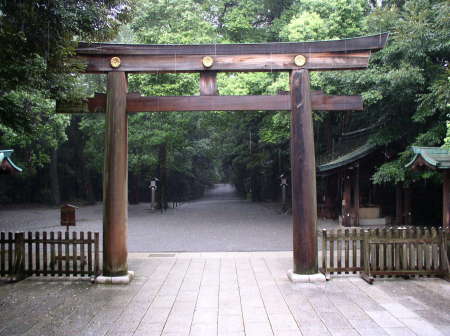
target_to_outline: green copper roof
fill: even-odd
[[[349,164],[354,162],[366,156],[372,152],[376,147],[376,145],[367,143],[365,144],[342,156],[341,156],[334,160],[321,165],[317,168],[319,173],[323,173]]]
[[[21,168],[14,164],[14,163],[10,157],[14,150],[8,149],[10,150],[0,150],[0,164],[4,161],[2,160],[7,160],[10,165],[16,170],[19,172],[22,172],[22,168]]]
[[[450,150],[445,148],[435,147],[424,147],[412,146],[412,149],[415,155],[411,162],[404,166],[407,168],[410,167],[414,167],[416,163],[420,166],[422,165],[418,161],[423,160],[425,165],[426,165],[433,169],[450,169]]]

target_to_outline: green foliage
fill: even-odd
[[[447,127],[447,131],[446,136],[444,140],[444,144],[443,147],[446,148],[450,149],[450,121],[447,121],[446,125]]]
[[[388,45],[382,50],[372,56],[372,62],[369,70],[362,72],[354,72],[346,74],[330,72],[322,75],[322,87],[329,93],[361,93],[366,107],[365,114],[366,125],[377,122],[380,126],[372,137],[372,141],[381,146],[385,146],[401,153],[394,162],[389,162],[379,168],[373,179],[374,183],[381,183],[407,181],[411,179],[404,167],[405,162],[402,158],[409,153],[409,146],[414,145],[431,146],[440,145],[445,135],[445,120],[447,119],[449,95],[448,75],[446,65],[450,51],[449,37],[450,27],[448,17],[450,13],[448,3],[443,1],[412,0],[405,3],[403,7],[387,6],[375,9],[366,20],[368,33],[378,33],[384,30],[391,31]]]
[[[2,126],[27,133],[34,131],[42,113],[42,101],[49,99],[64,98],[67,94],[68,89],[74,85],[74,77],[68,73],[80,67],[68,61],[68,57],[73,53],[74,39],[96,40],[103,40],[113,36],[122,22],[128,18],[129,8],[127,1],[28,1],[0,1],[0,59],[2,63],[0,70],[0,79],[2,83],[0,90],[0,122]]]
[[[204,19],[205,15],[201,5],[192,0],[181,1],[173,0],[155,0],[153,1],[140,1],[136,14],[130,26],[135,35],[135,39],[140,43],[155,44],[169,44],[208,43],[215,42],[217,38],[213,25]]]
[[[323,40],[329,38],[329,32],[328,27],[325,20],[321,18],[319,14],[315,13],[304,12],[299,15],[294,17],[286,27],[280,32],[280,36],[285,40],[290,41],[300,41]]]
[[[66,130],[70,117],[62,115],[55,115],[55,100],[79,96],[84,89],[73,72],[81,69],[81,65],[71,60],[77,40],[97,41],[113,38],[121,24],[130,18],[131,1],[125,0],[92,1],[40,0],[36,1],[25,0],[21,1],[0,1],[0,58],[2,66],[0,70],[0,147],[15,149],[14,160],[25,169],[21,176],[21,181],[29,186],[33,184],[33,179],[46,180],[48,174],[43,174],[51,159],[51,154],[67,139]],[[35,191],[36,199],[43,199],[39,196],[50,194],[48,190]],[[22,195],[22,200],[32,195]]]
[[[15,161],[21,166],[25,168],[24,173],[29,176],[35,174],[36,170],[45,166],[50,160],[50,156],[51,150],[58,147],[58,145],[67,139],[65,129],[69,122],[70,117],[63,115],[54,115],[54,102],[48,99],[36,92],[32,94],[21,91],[21,92],[8,95],[13,95],[15,99],[27,101],[33,111],[33,119],[30,124],[30,131],[25,131],[20,128],[15,130],[7,126],[0,124],[0,143],[7,144],[11,148],[16,150],[15,157]]]
[[[80,65],[69,61],[76,40],[109,41],[120,31],[115,41],[122,43],[175,44],[297,41],[338,39],[390,31],[391,35],[386,49],[372,55],[369,70],[361,71],[311,73],[311,87],[332,94],[362,94],[366,110],[356,113],[315,113],[316,148],[319,154],[326,148],[325,124],[332,125],[331,135],[338,138],[349,125],[355,128],[375,127],[371,141],[398,154],[392,160],[379,168],[372,179],[374,183],[400,183],[431,176],[412,174],[403,168],[411,157],[409,145],[441,145],[444,138],[446,146],[450,147],[448,56],[450,52],[450,10],[447,2],[435,0],[385,1],[349,0],[196,0],[178,1],[174,0],[50,1],[26,1],[0,2],[0,80],[0,144],[18,149],[18,163],[31,167],[46,167],[52,150],[65,141],[68,118],[53,115],[55,99],[75,99],[105,90],[104,79],[99,76],[73,76],[71,72],[80,69]],[[167,148],[167,169],[172,181],[182,188],[191,184],[196,191],[221,178],[233,181],[242,193],[252,192],[253,199],[274,198],[278,189],[277,176],[289,170],[290,115],[284,111],[218,112],[209,113],[142,113],[129,116],[129,173],[145,180],[158,174],[160,148]],[[221,95],[251,95],[278,94],[289,89],[288,73],[221,73],[218,77],[218,87]],[[199,82],[197,74],[159,74],[129,75],[129,91],[149,95],[199,95]],[[104,117],[100,115],[84,115],[77,125],[82,135],[82,156],[90,173],[99,176],[103,166]]]
[[[301,41],[331,39],[345,38],[364,35],[363,22],[363,18],[368,12],[368,3],[364,0],[339,0],[335,1],[315,0],[307,0],[305,1],[297,1],[289,8],[285,10],[279,20],[274,24],[274,28],[277,29],[280,36],[283,40],[292,41]]]

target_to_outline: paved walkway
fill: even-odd
[[[292,284],[287,280],[286,273],[292,262],[289,252],[253,252],[249,253],[225,253],[181,254],[163,257],[149,257],[148,253],[130,255],[130,269],[136,270],[137,278],[128,286],[93,285],[86,281],[71,281],[30,279],[14,284],[0,284],[0,335],[60,336],[153,336],[157,335],[172,336],[235,336],[354,335],[403,335],[450,335],[450,288],[447,282],[439,279],[395,280],[376,280],[374,285],[369,285],[356,276],[343,276],[321,284]]]
[[[186,203],[175,209],[170,209],[162,215],[159,211],[151,212],[148,204],[129,205],[129,227],[128,246],[130,252],[193,252],[216,251],[280,251],[292,249],[292,229],[291,216],[277,213],[278,206],[265,203],[255,203],[238,198],[231,186],[222,184],[209,191],[202,200]],[[59,208],[35,208],[33,209],[0,210],[0,231],[36,230],[66,230],[59,226]],[[97,231],[102,232],[102,205],[98,204],[94,206],[85,206],[77,210],[77,231]],[[319,227],[336,226],[336,222],[328,221],[321,221]]]

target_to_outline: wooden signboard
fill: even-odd
[[[76,219],[75,212],[77,208],[78,207],[68,204],[66,204],[61,207],[61,217],[60,215],[61,222],[61,226],[66,226],[68,231],[70,226],[75,226],[76,224]]]

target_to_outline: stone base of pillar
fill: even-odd
[[[135,274],[134,271],[128,271],[128,274],[123,276],[103,276],[103,275],[96,277],[94,281],[92,281],[96,284],[105,284],[120,285],[124,285],[129,284],[134,277]]]
[[[320,273],[312,274],[298,274],[293,272],[293,270],[288,270],[287,275],[290,281],[294,283],[311,283],[326,282],[326,278],[324,274]]]

